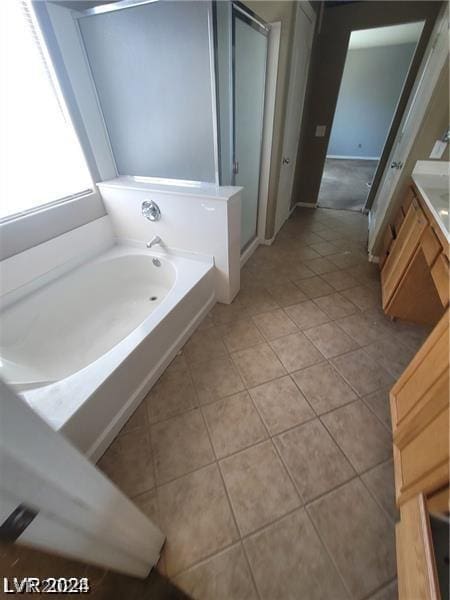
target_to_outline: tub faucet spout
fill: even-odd
[[[148,247],[146,248],[151,248],[155,245],[161,245],[162,243],[162,239],[158,236],[154,236],[151,241],[147,242],[146,246]]]

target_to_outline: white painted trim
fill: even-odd
[[[261,245],[270,246],[272,245],[276,238],[276,235],[275,235],[271,238],[264,239],[260,241]]]
[[[298,6],[307,17],[310,21],[313,25],[314,23],[316,18],[316,14],[314,10],[310,1],[308,0],[298,0]]]
[[[339,155],[333,155],[329,154],[325,157],[328,158],[332,159],[353,160],[375,160],[379,161],[381,157],[379,156],[361,156]]]
[[[261,242],[260,240],[257,236],[244,251],[241,255],[240,260],[240,267],[242,268],[252,255],[260,244]]]
[[[265,92],[265,100],[263,122],[263,134],[261,152],[260,185],[259,186],[257,237],[264,240],[266,227],[269,185],[275,112],[276,92],[277,85],[279,52],[281,35],[281,22],[278,21],[270,24],[270,31],[268,37],[268,43],[266,69]]]
[[[369,262],[376,264],[379,264],[380,260],[380,257],[374,255],[370,253],[369,252],[368,257]]]
[[[292,59],[289,72],[289,84],[286,108],[282,152],[282,156],[290,158],[291,164],[285,166],[281,162],[276,197],[276,203],[274,233],[277,234],[289,216],[292,199],[294,178],[298,155],[298,146],[301,133],[301,125],[310,64],[315,22],[315,14],[308,2],[297,2],[295,9],[295,21],[291,55]],[[305,27],[309,28],[305,37]],[[306,58],[303,66],[302,57]],[[304,50],[306,44],[306,55]]]

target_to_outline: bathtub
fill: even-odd
[[[212,258],[185,256],[170,251],[154,252],[138,245],[111,243],[99,253],[73,268],[56,270],[56,277],[43,277],[33,282],[33,287],[6,305],[0,315],[0,373],[51,426],[65,434],[76,446],[94,461],[100,457],[155,382],[215,302],[214,281],[214,266]]]

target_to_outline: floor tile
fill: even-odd
[[[335,293],[315,299],[315,303],[333,320],[353,314],[358,310],[354,304],[337,292],[333,292]]]
[[[181,369],[177,370],[166,370],[150,391],[145,400],[145,405],[147,409],[148,419],[150,423],[155,423],[186,411],[196,406],[197,399],[194,387],[188,370]]]
[[[291,475],[304,502],[308,502],[355,476],[355,472],[346,458],[318,419],[315,419],[275,437],[274,442],[280,453]]]
[[[328,322],[331,319],[312,301],[307,301],[286,308],[285,311],[300,329],[308,328]]]
[[[292,374],[294,380],[307,399],[309,403],[317,414],[321,414],[329,411],[355,400],[357,396],[351,388],[338,373],[330,363],[322,363],[299,371]]]
[[[390,337],[388,338],[382,338],[372,343],[365,348],[366,353],[376,361],[397,380],[399,378],[410,362],[415,354],[415,351]]]
[[[217,457],[221,458],[268,438],[267,432],[251,399],[247,392],[240,393],[226,398],[205,406],[203,411],[210,434],[212,443]]]
[[[314,417],[314,413],[302,394],[294,383],[290,377],[286,376],[261,385],[249,390],[250,394],[254,401],[263,419],[266,426],[272,435],[274,435],[308,420]]]
[[[269,341],[292,333],[298,331],[298,329],[294,322],[290,319],[284,310],[280,309],[277,310],[263,313],[253,317],[253,321],[264,336]]]
[[[200,362],[214,358],[220,357],[226,355],[227,351],[222,339],[219,329],[215,327],[212,327],[205,330],[197,331],[194,333],[184,347],[183,350],[189,363]]]
[[[328,555],[304,510],[300,509],[248,538],[244,542],[253,574],[262,600],[344,600],[347,595],[342,583]]]
[[[220,461],[220,465],[226,486],[241,534],[246,535],[284,515],[299,506],[300,501],[290,479],[273,446],[271,441],[267,441]]]
[[[356,391],[361,395],[366,395],[383,388],[392,386],[395,380],[392,376],[373,360],[363,349],[359,349],[338,357],[332,361],[338,370]]]
[[[118,434],[121,435],[127,433],[134,432],[140,430],[144,430],[148,428],[147,414],[145,401],[140,403],[140,404],[128,420],[124,426]]]
[[[216,325],[220,325],[244,318],[248,316],[245,308],[238,300],[234,300],[231,304],[216,303],[211,312],[211,316],[213,321]]]
[[[118,436],[113,442],[98,462],[96,466],[126,494],[131,497],[135,496],[149,490],[155,486],[155,480],[151,445],[147,431],[135,431]]]
[[[399,513],[396,507],[395,492],[393,461],[391,459],[386,462],[376,466],[362,475],[361,478],[378,503],[385,511],[390,518],[395,522],[399,520]]]
[[[396,570],[394,528],[386,515],[378,506],[359,479],[354,479],[312,503],[307,509],[313,520],[338,569],[353,597],[360,599],[366,596],[394,578]]]
[[[363,402],[359,400],[337,409],[321,417],[323,422],[354,467],[359,472],[364,471],[392,456],[392,437],[385,428]]]
[[[390,432],[392,429],[392,423],[389,396],[389,389],[384,390],[380,390],[362,398],[365,403],[386,426]]]
[[[319,297],[333,292],[333,288],[323,279],[319,275],[314,277],[308,278],[297,281],[296,284],[299,288],[307,297],[311,299]]]
[[[310,247],[317,252],[322,256],[326,256],[338,253],[338,249],[333,243],[329,242],[323,241],[319,243],[310,244]]]
[[[321,257],[323,258],[319,258],[311,260],[305,260],[305,264],[313,271],[318,275],[336,270],[336,265],[331,262],[326,258]]]
[[[332,241],[342,239],[342,234],[340,231],[333,229],[326,229],[318,233],[319,237],[320,237],[326,241]]]
[[[257,596],[247,562],[242,548],[240,544],[228,549],[218,554],[185,572],[175,579],[175,583],[192,598],[196,600],[257,600]]]
[[[398,600],[399,596],[398,597],[398,592],[397,579],[391,583],[374,594],[370,596],[369,600]]]
[[[249,315],[253,315],[279,308],[279,306],[272,296],[265,290],[251,291],[242,290],[238,296],[240,301]]]
[[[164,483],[199,468],[213,461],[214,455],[200,409],[196,409],[151,426],[151,437],[155,461],[156,476],[158,484]]]
[[[315,276],[315,273],[308,267],[304,264],[298,262],[299,258],[296,256],[294,263],[289,264],[290,270],[290,278],[295,284],[299,281],[303,279]]]
[[[361,310],[364,310],[381,305],[381,299],[380,294],[369,287],[365,285],[363,285],[341,291],[343,295],[354,304]]]
[[[292,372],[322,361],[324,357],[309,340],[305,336],[302,332],[289,335],[272,341],[271,345],[277,355],[288,372]]]
[[[235,366],[229,357],[217,358],[191,367],[191,372],[197,394],[200,404],[206,404],[222,397],[228,396],[243,390],[244,385]]]
[[[337,291],[341,291],[358,285],[358,281],[347,272],[342,270],[334,271],[322,275],[321,277]]]
[[[365,346],[379,339],[381,334],[379,329],[373,325],[364,313],[357,313],[343,318],[336,321],[341,328],[361,346]]]
[[[344,251],[337,254],[327,256],[328,258],[337,268],[342,269],[347,269],[360,264],[363,260],[360,254],[357,254],[350,251]]]
[[[189,567],[210,555],[229,545],[238,539],[238,535],[221,477],[217,465],[213,464],[158,488],[158,497],[160,509],[162,529],[166,533],[165,556],[168,575],[172,576]]]
[[[219,329],[225,344],[229,352],[233,352],[239,350],[250,347],[259,343],[264,342],[264,339],[260,332],[249,318],[245,320],[240,320],[221,326]]]
[[[309,329],[305,329],[304,333],[314,344],[325,357],[329,358],[343,354],[352,350],[358,348],[358,344],[343,331],[339,326],[334,323],[325,323],[325,324]]]
[[[253,387],[257,385],[284,375],[285,371],[282,365],[273,351],[268,344],[260,344],[251,348],[233,353],[231,356],[243,380],[247,387]]]
[[[269,293],[279,305],[283,307],[292,305],[307,300],[307,299],[303,292],[292,282],[288,282],[283,284],[275,285],[269,287],[268,290]]]

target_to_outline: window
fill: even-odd
[[[29,0],[1,0],[0,6],[0,219],[21,213],[51,203],[60,202],[76,195],[92,190],[93,183],[79,143],[66,108],[50,59]]]

